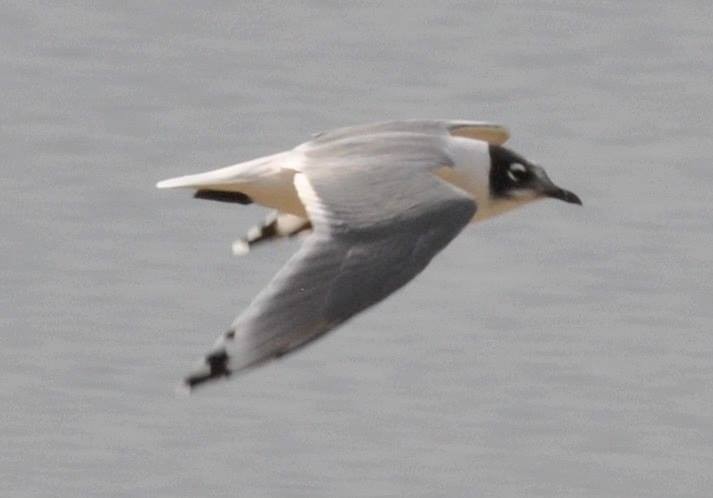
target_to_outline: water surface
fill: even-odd
[[[713,13],[707,2],[420,2],[372,4],[178,2],[171,5],[13,2],[0,6],[0,142],[2,146],[0,218],[0,320],[3,344],[0,350],[0,493],[10,497],[357,496],[532,496],[640,497],[708,496],[713,485],[713,209],[712,205]],[[235,260],[229,244],[264,215],[259,208],[193,201],[187,193],[154,190],[156,180],[229,164],[287,148],[324,129],[363,122],[419,116],[494,120],[512,128],[512,147],[543,164],[555,181],[581,195],[584,209],[549,201],[465,231],[418,279],[394,297],[301,352],[244,377],[206,389],[188,399],[174,399],[172,386],[297,247],[289,242]]]

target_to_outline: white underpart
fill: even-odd
[[[282,169],[279,174],[261,179],[246,186],[242,192],[248,195],[255,202],[264,206],[275,209],[281,212],[293,214],[294,216],[306,217],[306,212],[303,204],[299,198],[293,184],[295,173],[294,169]]]
[[[275,216],[277,236],[288,236],[293,234],[305,226],[306,218],[293,215],[288,213],[286,214],[282,213]]]

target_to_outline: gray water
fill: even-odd
[[[419,2],[375,4],[181,2],[170,4],[5,2],[0,7],[0,229],[0,325],[0,495],[4,497],[383,496],[704,497],[713,490],[713,142],[713,9],[710,2]],[[551,200],[465,230],[420,277],[398,294],[312,346],[246,376],[202,390],[188,399],[175,398],[172,387],[297,247],[292,241],[235,259],[229,244],[263,216],[262,209],[192,200],[187,192],[154,190],[156,180],[226,165],[291,147],[323,129],[364,122],[413,117],[485,118],[511,127],[512,147],[546,166],[553,180],[583,197],[584,209]]]

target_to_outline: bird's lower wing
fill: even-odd
[[[435,177],[430,171],[440,163],[423,151],[415,157],[395,150],[384,154],[362,156],[355,164],[341,155],[323,154],[311,167],[295,176],[295,184],[300,197],[307,208],[314,230],[300,249],[232,325],[229,331],[221,335],[213,348],[184,382],[190,388],[213,379],[224,377],[281,356],[319,337],[358,313],[388,296],[420,273],[435,255],[449,243],[473,217],[476,209],[474,200],[465,193]],[[329,157],[339,157],[338,164],[330,164]],[[380,166],[386,158],[390,167]]]

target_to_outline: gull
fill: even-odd
[[[506,127],[488,122],[456,120],[395,121],[342,128],[322,133],[290,150],[208,172],[160,181],[157,188],[193,188],[196,198],[243,204],[255,203],[275,210],[268,220],[234,245],[234,252],[245,252],[251,245],[301,233],[308,233],[296,253],[218,339],[181,384],[185,390],[259,366],[310,343],[391,294],[413,279],[468,224],[490,218],[545,197],[581,205],[578,196],[553,184],[543,168],[502,145],[510,138]]]

